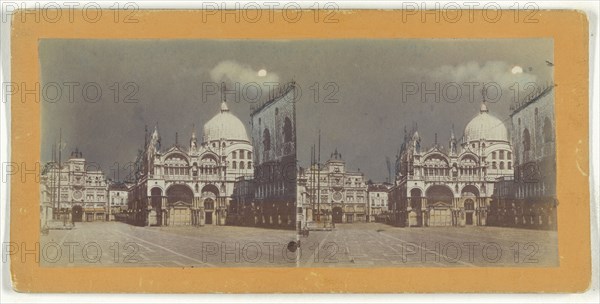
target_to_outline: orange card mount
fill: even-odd
[[[15,12],[11,36],[11,152],[10,241],[7,247],[14,289],[23,292],[237,293],[580,292],[588,288],[591,272],[588,169],[588,20],[578,11],[536,11],[515,15],[503,10],[491,23],[488,11],[465,11],[456,21],[422,19],[419,15],[396,10],[245,11],[229,16],[222,11],[178,10],[105,10],[89,12],[63,10],[62,18],[33,22],[31,12]]]

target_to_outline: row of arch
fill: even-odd
[[[165,162],[164,162],[166,166],[183,167],[190,166],[190,158],[179,151],[168,154],[165,158]],[[217,165],[219,161],[219,157],[215,154],[210,153],[202,156],[199,165],[196,161],[191,166],[196,166]],[[245,149],[240,149],[230,152],[231,159],[245,159],[252,160],[252,151]],[[225,157],[222,159],[225,160]]]
[[[185,203],[192,203],[194,196],[194,192],[190,186],[182,184],[177,184],[171,186],[167,188],[166,192],[167,201],[169,204],[181,201]],[[202,197],[213,198],[213,199],[219,196],[220,192],[221,192],[217,186],[213,184],[208,184],[201,188]],[[155,187],[150,190],[151,199],[158,199],[162,198],[163,194],[163,190],[159,187]],[[196,183],[195,189],[197,193],[199,189],[199,186]]]
[[[427,155],[425,155],[423,163],[426,165],[430,165],[433,166],[437,164],[441,163],[447,167],[450,166],[450,160],[447,156],[440,152],[434,152]],[[461,165],[473,163],[478,164],[477,155],[470,153],[465,153],[459,157],[458,161]]]
[[[285,117],[284,119],[283,132],[282,130],[283,139],[283,143],[289,143],[293,141],[293,136],[294,132],[291,120],[289,117]],[[271,133],[267,127],[263,131],[263,137],[262,141],[263,147],[263,151],[270,151],[272,147]],[[259,125],[261,121],[259,118]]]
[[[454,197],[454,193],[452,189],[445,185],[434,185],[427,188],[425,192],[425,197],[429,199],[433,199],[433,202],[441,202],[451,204]],[[478,188],[474,185],[467,185],[462,188],[461,195],[463,197],[471,196],[474,197],[480,197],[480,192]],[[414,188],[410,190],[410,198],[414,199],[418,198],[419,199],[423,197],[423,191],[419,188]]]
[[[554,141],[554,135],[553,126],[551,121],[549,117],[545,117],[542,129],[542,135],[543,143],[548,143]],[[523,147],[523,151],[526,152],[531,150],[531,135],[529,130],[527,127],[523,129],[522,134],[521,143]],[[538,110],[536,107],[535,112],[535,121],[537,125]],[[521,124],[521,117],[518,120],[518,126],[520,130]]]
[[[252,169],[252,161],[243,162],[245,161],[239,161],[239,163],[236,161],[232,161],[230,164],[231,167],[229,168],[234,169]]]

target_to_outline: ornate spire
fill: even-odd
[[[454,132],[454,124],[452,124],[451,133],[449,143],[449,151],[451,155],[453,155],[457,154],[457,144]]]
[[[480,113],[487,113],[488,111],[488,109],[486,105],[485,100],[484,100],[481,105],[480,109]]]
[[[224,99],[221,105],[221,113],[226,112],[230,111],[229,110],[227,104],[225,100]]]
[[[158,139],[160,136],[159,137],[158,127],[158,123],[157,126],[156,124],[152,135],[152,139],[156,139],[154,138]]]
[[[197,139],[195,129],[195,125],[194,123],[192,133],[190,141],[190,151],[194,151],[197,147]]]
[[[480,113],[487,113],[488,111],[486,104],[486,99],[485,101],[486,93],[486,87],[482,88],[482,103],[480,109]]]
[[[160,146],[161,140],[158,129],[158,122],[155,126],[154,130],[151,137],[150,145],[154,147],[155,151],[156,151],[160,150]]]
[[[341,152],[340,154],[337,149],[337,147],[334,152],[331,154],[331,158],[337,160],[341,160],[342,158]]]
[[[229,110],[226,101],[226,86],[225,82],[222,82],[221,89],[222,87],[222,91],[221,93],[223,101],[222,100],[221,109],[221,113],[230,111]]]

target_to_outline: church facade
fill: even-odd
[[[422,140],[416,128],[408,135],[405,129],[404,142],[397,156],[395,185],[389,190],[390,207],[395,225],[404,227],[486,225],[491,198],[497,177],[513,175],[513,151],[506,126],[501,120],[490,114],[484,101],[478,114],[466,125],[462,138],[457,139],[452,128],[448,147],[444,148],[436,142],[433,146],[426,148],[421,145]]]
[[[166,149],[161,148],[161,137],[157,126],[151,135],[146,134],[146,144],[138,155],[136,163],[135,185],[129,189],[128,206],[128,221],[133,224],[144,226],[154,225],[159,226],[181,226],[226,225],[235,181],[242,177],[251,177],[254,171],[253,160],[253,149],[244,124],[230,112],[227,103],[223,101],[219,112],[204,125],[202,137],[198,139],[194,130],[187,145],[176,144]]]

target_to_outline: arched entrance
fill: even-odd
[[[212,184],[210,184],[203,187],[201,191],[201,195],[205,212],[205,224],[218,224],[219,219],[215,216],[218,208],[217,199],[219,195],[219,190],[217,186]]]
[[[453,196],[452,190],[446,186],[440,185],[435,185],[428,188],[426,192],[427,206],[429,211],[428,224],[430,226],[452,226],[452,213],[451,211]]]
[[[83,212],[83,208],[79,205],[74,205],[72,209],[72,221],[75,222],[82,222]]]
[[[473,213],[475,209],[475,202],[472,200],[474,199],[468,198],[470,199],[466,199],[464,203],[464,207],[466,219],[466,225],[473,225],[474,222],[473,217]]]
[[[479,196],[479,192],[478,188],[473,185],[466,185],[461,192],[461,196],[465,199],[463,204],[463,208],[465,213],[465,225],[471,225],[475,224],[475,215],[474,215],[476,208],[476,202]]]
[[[151,225],[157,225],[162,226],[166,221],[166,217],[163,213],[162,208],[162,189],[156,187],[151,189],[151,193],[150,202],[153,209],[153,218],[149,219]]]
[[[209,197],[204,200],[205,216],[205,224],[213,224],[213,219],[212,221],[214,209],[214,201],[213,199]]]
[[[191,207],[193,199],[193,193],[192,189],[185,185],[174,185],[169,187],[166,192],[167,196],[167,200],[169,207],[169,217],[168,221],[170,226],[180,226],[191,225]]]
[[[343,211],[341,207],[334,207],[332,210],[332,221],[335,223],[342,223],[343,219]]]
[[[409,226],[423,226],[422,198],[422,193],[421,189],[415,188],[410,191],[410,200],[409,207],[411,208],[411,212],[407,214],[408,218],[407,219]]]

